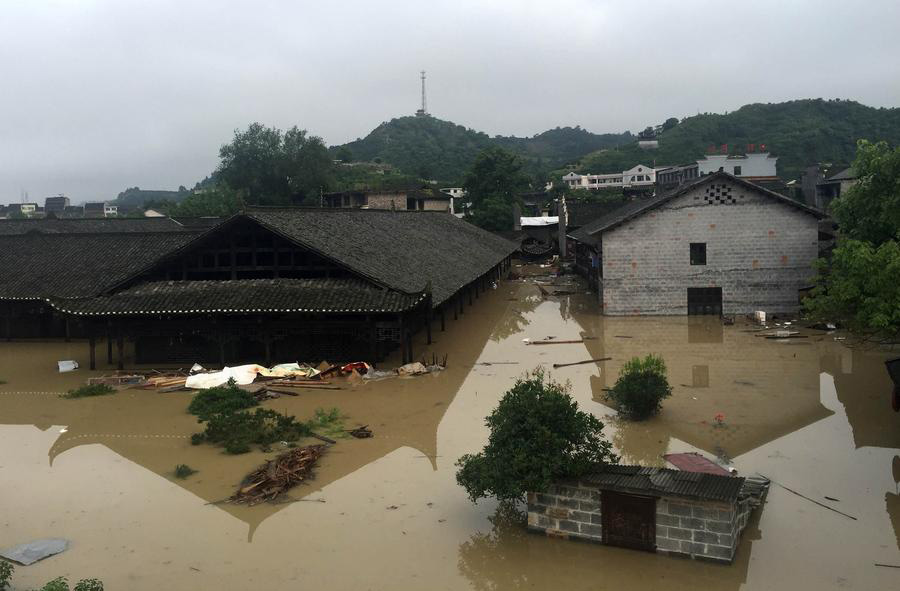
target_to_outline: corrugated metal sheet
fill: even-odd
[[[586,476],[582,480],[604,489],[640,494],[648,494],[727,502],[736,501],[744,483],[744,478],[739,477],[639,466],[616,465],[606,467],[602,470]]]

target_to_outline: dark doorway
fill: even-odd
[[[688,315],[716,315],[721,316],[722,312],[722,287],[710,287],[708,288],[687,288],[687,295]]]
[[[607,544],[642,550],[654,551],[656,547],[655,536],[656,498],[603,491],[601,505],[603,542]]]

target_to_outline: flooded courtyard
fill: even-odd
[[[252,507],[216,503],[232,494],[243,476],[274,453],[224,454],[219,447],[190,444],[190,435],[202,429],[186,411],[190,393],[123,390],[112,396],[70,400],[57,396],[105,369],[56,374],[55,361],[74,358],[87,367],[86,343],[0,342],[0,548],[43,537],[64,537],[72,542],[66,552],[15,572],[14,589],[33,588],[56,576],[101,578],[111,590],[288,588],[373,589],[644,589],[664,585],[669,589],[888,589],[900,587],[900,570],[875,564],[900,565],[900,415],[891,412],[885,351],[845,344],[817,331],[806,331],[808,338],[773,341],[758,337],[747,323],[724,327],[718,319],[677,317],[612,318],[599,316],[594,295],[543,298],[531,282],[506,281],[483,295],[429,345],[417,341],[416,355],[448,357],[448,369],[437,374],[360,383],[338,391],[308,391],[262,404],[306,419],[318,407],[340,407],[348,425],[368,424],[376,436],[368,440],[342,439],[323,456],[313,481],[290,492],[296,502]],[[580,407],[602,418],[623,462],[662,466],[664,453],[694,451],[729,462],[743,475],[762,474],[774,481],[767,501],[744,532],[734,564],[726,566],[527,534],[521,516],[488,500],[473,505],[455,481],[455,460],[480,449],[488,438],[484,420],[516,378],[534,367],[606,357],[609,361],[550,370],[555,379],[569,382]],[[636,424],[618,420],[603,398],[627,358],[653,352],[665,358],[674,392],[656,418]],[[531,347],[522,340],[551,337],[585,342]],[[182,481],[173,476],[175,464],[188,464],[199,472]],[[854,518],[844,516],[787,491],[782,485]]]

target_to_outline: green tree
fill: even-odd
[[[858,179],[857,183],[832,203],[832,211],[843,237],[865,241],[878,245],[890,240],[896,239],[900,230],[900,148],[891,149],[886,142],[871,143],[865,140],[859,140],[857,150],[857,156],[853,165],[853,169]]]
[[[549,379],[538,369],[520,379],[505,393],[498,406],[485,420],[490,432],[488,444],[481,453],[463,455],[458,461],[457,482],[464,487],[473,501],[490,496],[503,500],[521,499],[526,492],[543,492],[555,479],[578,477],[605,464],[619,461],[610,444],[602,435],[603,424],[594,416],[579,410],[567,387]]]
[[[662,400],[672,395],[672,389],[667,380],[667,372],[665,364],[661,357],[650,354],[643,358],[635,357],[626,362],[620,371],[620,375],[616,383],[607,394],[608,398],[615,404],[621,415],[631,420],[643,420],[658,413],[661,409]]]
[[[244,131],[236,131],[231,143],[223,145],[220,150],[220,164],[215,174],[230,188],[241,192],[248,203],[256,205],[284,205],[295,203],[316,201],[320,192],[327,189],[333,180],[332,161],[321,138],[307,135],[306,131],[293,127],[285,132],[274,127],[270,128],[258,123],[253,123]]]
[[[516,155],[501,148],[494,147],[483,150],[477,157],[463,183],[474,212],[471,220],[482,228],[493,230],[509,230],[512,226],[513,205],[519,201],[519,194],[529,189],[529,177],[523,172],[521,159]]]
[[[853,167],[859,181],[831,204],[839,228],[838,243],[829,262],[823,259],[817,262],[818,276],[810,298],[804,300],[805,309],[812,319],[841,323],[855,332],[881,337],[896,338],[900,335],[900,211],[900,149],[892,149],[884,142],[875,143],[860,141]]]
[[[244,202],[241,192],[221,184],[207,189],[203,189],[191,194],[178,204],[166,206],[162,211],[168,215],[178,217],[204,217],[208,216],[227,217],[236,213],[243,208]]]

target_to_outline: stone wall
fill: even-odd
[[[732,562],[740,533],[746,524],[750,509],[745,503],[735,506],[725,503],[696,501],[663,497],[656,501],[656,551],[665,553],[678,554],[717,561]],[[582,539],[602,543],[601,490],[582,483],[568,482],[551,486],[545,493],[527,493],[527,529],[556,537]]]
[[[567,538],[572,537],[602,542],[600,493],[597,489],[571,482],[552,486],[544,493],[527,493],[528,528],[534,531],[541,531],[549,535]]]
[[[683,315],[687,313],[687,287],[722,287],[723,313],[729,315],[763,310],[773,313],[797,313],[800,287],[809,285],[814,274],[812,266],[818,255],[818,223],[815,216],[732,182],[705,183],[664,205],[602,234],[602,311],[610,315]],[[691,242],[706,243],[706,265],[690,265],[690,246]]]
[[[662,498],[657,501],[656,510],[656,540],[657,550],[696,557],[729,562],[733,560],[740,531],[743,527],[738,528],[738,512],[734,506],[724,503],[691,501],[683,499],[669,498]]]

